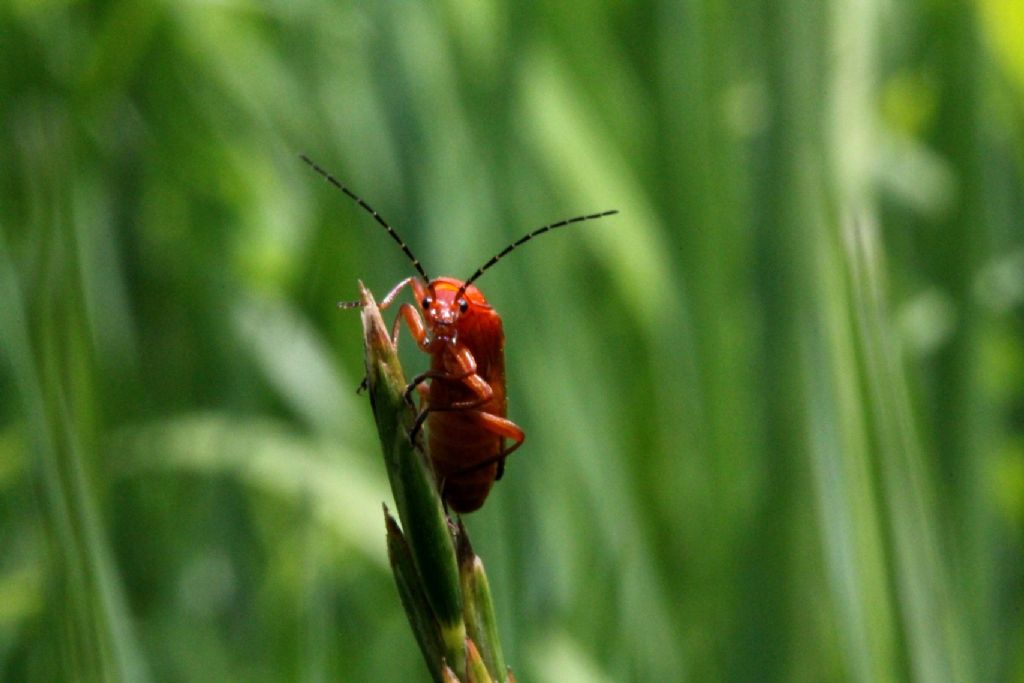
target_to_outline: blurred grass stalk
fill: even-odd
[[[75,215],[71,220],[39,216],[28,227],[32,246],[50,255],[47,286],[41,291],[31,291],[18,268],[0,224],[0,356],[10,367],[18,411],[25,421],[26,467],[34,489],[36,519],[47,540],[46,576],[42,583],[46,617],[41,626],[48,646],[31,670],[43,680],[148,681],[151,675],[136,634],[100,508],[98,488],[92,483],[96,451],[91,449],[96,383],[87,327],[92,321],[76,279],[85,280],[87,267],[76,248],[90,226],[75,213],[83,199],[70,197],[65,179],[56,177],[39,159],[26,156],[21,172],[34,180],[34,199],[41,205],[53,205],[53,215]],[[42,112],[38,124],[30,128],[31,143],[41,148],[61,148],[67,141],[55,132]],[[13,552],[5,539],[4,552]],[[65,297],[65,288],[77,295]]]
[[[455,533],[451,529],[421,437],[415,446],[408,437],[415,419],[415,409],[403,399],[407,384],[397,353],[371,293],[360,282],[368,389],[389,478],[402,528],[384,508],[388,553],[404,611],[435,681],[461,680],[482,683],[511,680],[503,661],[488,583],[481,560],[473,551],[461,520]]]
[[[935,521],[940,518],[915,424],[884,274],[886,267],[872,195],[875,135],[877,4],[790,0],[773,5],[766,16],[773,58],[767,67],[773,125],[769,135],[770,191],[766,191],[764,286],[769,323],[766,351],[770,384],[804,406],[796,420],[790,406],[778,403],[769,406],[771,451],[808,458],[829,582],[846,676],[863,681],[930,680],[972,680],[972,667],[943,554]],[[803,465],[788,455],[777,463],[767,490],[770,527],[796,514],[795,501],[784,493]],[[759,598],[760,608],[786,614],[786,595]],[[768,541],[768,553],[795,540],[784,535]],[[785,659],[769,658],[760,663],[770,667]],[[784,564],[774,563],[772,571],[786,571]],[[785,678],[784,670],[775,670],[772,678]],[[768,540],[778,532],[765,528]]]

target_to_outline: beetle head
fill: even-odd
[[[448,278],[438,278],[423,286],[416,288],[418,303],[428,329],[428,344],[456,344],[460,319],[470,311],[470,302],[465,292],[461,291],[461,282]]]

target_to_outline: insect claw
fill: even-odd
[[[411,406],[415,406],[411,398],[413,392],[417,390],[430,376],[429,370],[413,378],[406,388],[403,394],[403,398],[406,403]]]
[[[359,395],[363,393],[364,391],[368,390],[368,375],[364,375],[361,381],[356,390],[356,394]]]
[[[449,530],[454,540],[458,538],[459,533],[462,528],[461,517],[457,525],[453,520],[449,507],[448,500],[445,491],[447,479],[442,477],[437,480],[438,492],[441,498],[443,510],[445,515]]]
[[[413,426],[409,433],[410,440],[415,446],[415,442],[430,411],[429,407],[421,411],[417,416]]]

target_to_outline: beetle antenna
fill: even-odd
[[[466,280],[460,289],[457,298],[462,296],[465,290],[486,271],[515,249],[537,236],[551,230],[572,224],[617,214],[619,210],[610,210],[599,213],[579,216],[547,225],[530,232],[507,246],[503,250],[492,257]]]
[[[339,181],[304,154],[299,157],[327,181],[356,202],[364,209],[371,214],[376,221],[380,224],[397,243],[412,263],[414,267],[426,282],[430,280],[423,267],[407,245],[392,227],[367,203]]]

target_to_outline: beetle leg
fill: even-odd
[[[409,277],[398,283],[384,298],[377,307],[382,311],[388,308],[403,288],[410,284],[415,278]],[[338,308],[360,308],[363,304],[359,301],[344,301],[338,303]],[[356,393],[360,394],[368,389],[368,377],[365,374],[357,388]],[[397,345],[398,327],[397,320],[393,327],[391,336],[392,344]]]
[[[491,433],[514,442],[508,448],[502,447],[501,451],[495,455],[472,465],[449,474],[450,477],[467,473],[486,467],[496,462],[498,463],[498,472],[495,479],[500,479],[504,471],[504,464],[505,458],[519,448],[525,440],[525,434],[520,427],[506,418],[501,417],[482,411],[473,411],[482,428]]]
[[[475,398],[464,401],[455,402],[447,405],[439,406],[435,406],[431,405],[426,408],[431,412],[444,412],[467,411],[473,411],[491,399],[491,394],[484,396],[479,395]]]
[[[416,407],[412,400],[412,392],[415,391],[419,394],[419,405],[421,410],[425,410],[429,397],[429,387],[421,383],[417,384],[415,379],[406,389],[403,394],[403,398],[406,403],[412,407]],[[419,418],[419,413],[416,417]]]
[[[464,382],[477,396],[473,399],[453,403],[445,410],[468,410],[476,408],[491,400],[493,396],[493,388],[481,377],[475,373],[465,378]]]
[[[407,387],[405,392],[408,397],[414,388],[429,379],[442,379],[452,381],[466,380],[476,373],[477,367],[475,360],[470,352],[465,347],[461,347],[455,351],[455,372],[434,370],[428,370],[416,376]],[[488,385],[486,392],[491,392]]]
[[[422,426],[431,411],[429,406],[419,412],[409,433],[409,439],[412,444],[415,445],[417,437],[422,428]]]
[[[402,321],[404,320],[412,335],[415,341],[421,350],[427,351],[427,332],[425,324],[418,310],[412,305],[408,303],[404,303],[400,306],[398,314],[392,326],[391,342],[397,348],[399,333]]]
[[[438,408],[442,410],[469,410],[480,406],[493,398],[493,390],[489,383],[482,378],[477,372],[477,364],[473,355],[466,346],[458,346],[453,352],[452,356],[455,372],[447,375],[447,379],[460,380],[475,394],[475,398],[464,401],[455,402],[447,406]]]
[[[402,303],[391,329],[391,340],[393,345],[397,346],[400,327],[400,321],[404,319],[418,346],[423,350],[427,350],[426,343],[427,333],[425,324],[417,308],[409,303]],[[392,305],[399,293],[407,286],[411,286],[417,299],[422,298],[426,292],[424,285],[414,277],[410,277],[401,281],[385,295],[378,306],[381,311],[385,310]]]
[[[430,413],[435,412],[468,411],[478,407],[491,398],[492,392],[489,385],[481,379],[482,384],[487,387],[488,394],[484,396],[478,396],[471,400],[453,403],[445,406],[435,406],[427,404],[418,414],[409,435],[410,440],[414,443],[418,434]],[[429,400],[429,395],[425,387],[421,383],[421,397],[425,402]],[[485,415],[491,415],[480,411],[472,411]]]
[[[403,400],[411,405],[411,397],[414,390],[421,392],[427,388],[424,382],[429,379],[432,379],[439,376],[446,376],[441,373],[437,373],[433,371],[426,371],[416,376],[407,386],[403,394]]]
[[[454,378],[449,374],[428,371],[414,378],[411,383],[407,386],[403,396],[406,402],[411,404],[411,395],[414,390],[418,390],[422,396],[428,396],[428,389],[424,383],[428,379],[462,379],[476,395],[473,399],[456,402],[442,406],[428,406],[431,412],[442,412],[468,410],[477,408],[493,398],[493,390],[490,385],[475,373],[466,377]]]
[[[391,343],[397,348],[401,323],[404,319],[419,348],[426,350],[426,330],[425,325],[417,310],[411,304],[405,303],[401,306],[392,326],[391,333]],[[368,376],[364,375],[355,393],[359,394],[368,389]],[[401,284],[389,293],[385,300],[392,299],[399,289],[403,286],[406,281]],[[408,388],[404,397],[406,402],[410,402],[409,397],[411,390],[415,383]],[[381,304],[382,309],[385,304]]]
[[[378,308],[382,310],[386,310],[404,287],[408,286],[414,281],[414,277],[408,277],[397,284],[392,290],[388,292],[378,305]]]
[[[429,404],[429,390],[421,383],[414,388],[420,389],[421,403],[424,406],[418,414],[409,435],[410,440],[414,443],[418,434],[430,413],[435,412],[444,412],[464,410],[468,410],[477,407],[491,398],[489,397],[480,397],[467,401],[459,402],[443,406],[434,406]],[[414,387],[415,386],[411,385],[406,389],[406,397]]]
[[[509,419],[480,411],[476,413],[485,429],[503,438],[513,441],[510,447],[504,449],[496,456],[488,460],[493,461],[503,459],[519,448],[525,442],[525,434],[521,428]]]
[[[475,359],[469,349],[463,346],[458,346],[451,353],[456,372],[448,372],[432,370],[422,373],[414,378],[404,392],[404,399],[409,403],[412,390],[421,386],[428,379],[443,379],[453,381],[462,381],[475,394],[474,398],[441,406],[427,405],[419,414],[410,433],[410,439],[414,440],[430,412],[462,411],[475,409],[493,398],[493,388],[476,372],[477,366]]]

